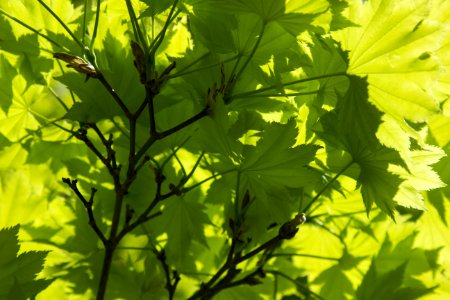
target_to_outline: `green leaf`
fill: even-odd
[[[298,296],[294,295],[289,295],[287,296],[283,296],[282,300],[301,300],[303,299]]]
[[[423,287],[424,288],[416,287],[404,287],[406,288],[401,288],[394,293],[391,298],[392,300],[399,299],[420,299],[425,295],[430,294],[434,291],[436,287],[427,288]]]
[[[360,285],[356,291],[356,295],[358,299],[364,300],[377,299],[390,299],[393,292],[401,286],[406,266],[406,263],[393,270],[386,273],[381,276],[378,275],[376,270],[374,260],[369,269]]]
[[[242,285],[234,288],[226,289],[222,291],[214,297],[215,299],[220,300],[232,300],[249,299],[260,300],[264,299],[254,288],[253,286]]]
[[[37,218],[45,213],[47,209],[47,203],[45,197],[47,194],[44,189],[43,182],[35,183],[35,176],[39,175],[42,180],[48,176],[42,169],[23,168],[19,171],[10,168],[6,171],[0,171],[0,195],[1,199],[8,199],[1,202],[0,219],[0,227],[11,226],[15,224],[32,222]],[[20,155],[16,155],[15,159],[20,159]]]
[[[0,276],[0,297],[10,296],[19,297],[13,299],[26,299],[37,294],[48,286],[51,281],[47,280],[35,280],[36,275],[42,270],[45,258],[48,253],[43,251],[24,252],[18,255],[19,247],[19,241],[17,236],[19,231],[19,225],[0,230],[0,265],[1,269]]]
[[[349,252],[347,248],[344,248],[344,251],[340,259],[339,260],[339,267],[343,270],[350,270],[357,267],[361,261],[362,261],[366,258],[364,257],[359,257],[355,256],[350,253]]]
[[[65,78],[58,78],[59,81],[70,86],[74,91],[84,102],[76,102],[69,110],[65,116],[66,119],[83,122],[97,122],[103,119],[111,118],[120,115],[120,109],[113,103],[107,103],[113,99],[108,99],[108,95],[101,92],[97,93],[97,97],[99,93],[103,98],[97,98],[93,92],[95,91],[99,91],[103,88],[98,82],[85,87],[78,85],[78,89],[76,85],[80,80],[78,74],[73,74],[69,75],[66,75]]]
[[[308,14],[298,13],[292,12],[294,13],[283,14],[285,15],[275,18],[276,22],[282,27],[291,35],[296,36],[304,31],[310,30],[312,31],[316,29],[311,25],[314,21],[318,14]]]
[[[173,198],[168,201],[163,211],[163,215],[157,220],[160,222],[159,226],[167,233],[168,239],[166,247],[168,257],[171,257],[178,264],[184,261],[189,253],[190,244],[194,241],[198,242],[207,247],[207,245],[203,229],[206,224],[211,224],[208,216],[204,210],[204,206],[198,203],[193,202],[192,199],[180,198]],[[187,195],[189,198],[194,197],[192,193]]]
[[[50,15],[48,11],[42,7],[42,5],[37,1],[18,0],[13,2],[1,2],[0,7],[15,17],[26,23],[31,27],[36,30],[44,29],[51,32],[58,33],[63,33],[68,36],[66,31],[56,19]],[[64,1],[62,2],[51,2],[47,4],[56,15],[66,24],[70,24],[80,16],[82,11],[81,9],[75,9],[71,1]],[[17,24],[13,24],[15,28],[14,33],[20,36],[26,33],[30,33],[29,29],[26,29]]]
[[[201,7],[196,6],[195,14],[193,14],[190,20],[190,26],[194,33],[194,38],[198,40],[212,51],[216,53],[228,53],[237,51],[233,36],[233,32],[237,26],[237,19],[231,14],[224,13],[222,14],[213,14],[208,12],[210,11],[203,12]]]
[[[97,54],[97,62],[103,75],[128,108],[134,112],[144,98],[144,89],[139,86],[138,74],[134,68],[130,54],[129,47],[126,47],[109,32],[104,41],[104,49]],[[81,102],[76,102],[70,109],[66,115],[66,118],[79,121],[90,122],[95,122],[121,115],[122,111],[109,92],[97,79],[93,78],[86,81],[84,74],[73,72],[67,72],[56,79],[65,85],[78,96]]]
[[[328,8],[328,2],[324,0],[318,1],[303,1],[295,0],[289,1],[267,0],[268,1],[254,0],[245,1],[239,0],[222,0],[213,2],[217,9],[240,13],[246,13],[255,14],[265,23],[275,21],[288,32],[293,35],[296,36],[303,31],[308,30],[312,30],[316,27],[312,25],[316,17],[326,12]]]
[[[76,218],[67,222],[67,225],[73,226],[74,230],[71,236],[68,237],[60,247],[69,252],[76,254],[71,260],[74,268],[80,268],[79,272],[84,272],[81,270],[91,266],[89,265],[79,265],[79,259],[78,254],[85,255],[91,259],[94,260],[93,254],[97,253],[98,249],[101,247],[101,243],[98,237],[89,225],[89,220],[85,208],[79,199],[72,199],[77,202],[72,204],[71,211],[75,214]],[[97,226],[104,232],[106,232],[105,225],[99,217],[102,212],[103,207],[102,202],[103,191],[100,190],[95,196],[96,204],[93,208]],[[83,195],[88,196],[85,192]],[[104,196],[106,199],[110,198]],[[68,274],[69,277],[73,275]],[[87,278],[86,278],[86,280],[92,280]],[[81,182],[77,183],[80,185]]]
[[[275,18],[283,14],[285,9],[284,1],[270,0],[265,1],[257,0],[251,0],[247,1],[239,0],[230,0],[228,1],[224,0],[220,0],[215,2],[223,9],[231,11],[250,13],[254,13],[258,15],[261,19],[266,20],[270,20]]]
[[[43,57],[40,50],[40,46],[37,35],[33,34],[29,31],[21,35],[15,35],[11,26],[2,14],[0,17],[0,28],[2,28],[2,32],[0,34],[0,49],[4,50],[19,56],[19,60],[17,63],[18,68],[22,76],[24,76],[27,80],[27,85],[30,85],[34,83],[45,84],[45,80],[43,73],[49,72],[53,66],[52,61],[47,57]]]
[[[241,181],[241,186],[248,190],[253,200],[251,203],[246,216],[246,220],[251,226],[247,225],[249,228],[244,232],[256,242],[260,241],[272,234],[267,229],[272,223],[282,224],[291,218],[292,212],[296,210],[298,206],[287,189],[276,184],[269,182],[254,180],[244,177]]]
[[[17,71],[9,62],[3,54],[0,54],[0,81],[11,81],[12,83],[13,78],[17,75]],[[11,84],[5,84],[0,86],[0,100],[1,98],[0,106],[3,111],[7,112],[13,101],[13,89]]]
[[[41,116],[33,110],[33,106],[39,106],[41,101],[47,104],[53,100],[56,102],[56,100],[42,85],[33,85],[27,88],[25,80],[22,77],[16,76],[13,81],[13,91],[14,99],[12,104],[9,108],[8,113],[0,119],[0,132],[8,138],[9,140],[16,141],[28,134],[28,130],[37,130],[40,126],[40,121],[45,121],[45,116]],[[58,113],[57,109],[53,108],[54,110],[50,113]]]
[[[230,218],[240,225],[242,232],[234,256],[249,254],[275,236],[279,226],[289,220],[314,198],[307,221],[296,236],[236,266],[240,273],[233,279],[228,271],[212,285],[213,289],[230,286],[213,297],[219,299],[347,299],[360,298],[392,300],[425,297],[447,299],[450,234],[442,220],[449,221],[449,159],[449,121],[449,32],[449,4],[444,0],[370,0],[169,0],[37,1],[0,1],[0,227],[24,222],[22,251],[53,248],[42,271],[43,254],[23,254],[21,265],[0,265],[0,278],[7,272],[25,273],[0,279],[0,298],[33,299],[29,291],[42,291],[48,282],[35,280],[35,276],[59,279],[36,299],[95,298],[105,252],[104,246],[90,227],[85,207],[72,191],[60,183],[61,176],[77,179],[81,193],[88,199],[90,187],[98,188],[93,207],[98,227],[109,236],[117,191],[121,197],[121,190],[95,155],[62,128],[77,128],[77,121],[95,122],[106,137],[112,134],[114,154],[120,166],[120,183],[128,186],[122,203],[133,208],[132,223],[156,196],[155,169],[167,158],[171,158],[162,170],[165,178],[160,194],[166,195],[189,172],[201,153],[198,167],[186,186],[195,188],[157,203],[151,213],[162,213],[125,236],[114,253],[105,299],[165,299],[175,270],[182,276],[173,298],[186,299],[210,280],[225,261],[230,244]],[[147,89],[173,60],[177,65],[153,100],[157,133],[173,128],[203,109],[208,88],[220,90],[206,117],[177,133],[157,140],[148,150],[140,170],[127,179],[127,166],[133,162],[129,139],[135,138],[137,152],[149,138],[149,114],[145,106],[132,135],[134,120],[121,111],[110,94],[95,77],[88,79],[50,58],[53,51],[82,56],[98,68],[133,114],[144,100],[146,87],[140,83],[129,48],[134,26],[129,21],[127,2],[133,4],[144,36],[150,43],[164,26],[170,6],[176,3],[175,14],[155,58],[156,72],[151,74]],[[268,274],[259,285],[234,286],[243,278],[261,266]],[[4,241],[0,230],[0,255],[17,261],[17,242]],[[232,80],[232,72],[239,75],[225,104],[221,98],[224,86]],[[166,251],[168,272],[155,256],[154,249]],[[86,50],[75,43],[63,23],[91,48]],[[90,129],[88,136],[105,156],[105,147]],[[126,212],[122,206],[117,230],[123,229]],[[10,14],[31,26],[31,31],[5,15]],[[376,206],[380,207],[369,220],[363,213]],[[247,206],[240,205],[246,191],[251,196]],[[43,6],[47,5],[62,19],[61,23]],[[47,36],[65,49],[60,49],[41,35]],[[97,2],[100,6],[98,28],[96,22]],[[96,44],[89,45],[96,28]],[[364,257],[374,257],[372,270],[369,262]],[[396,216],[397,225],[385,215]],[[62,83],[52,81],[58,75]]]
[[[7,228],[0,231],[0,251],[2,260],[1,262],[1,266],[4,266],[11,261],[15,259],[19,250],[19,247],[17,235],[19,230],[19,225],[15,225],[17,226]]]
[[[19,283],[18,283],[16,279],[14,279],[14,283],[9,292],[8,291],[7,299],[28,300],[27,299],[27,298]]]
[[[242,174],[249,177],[249,179],[289,187],[301,187],[316,180],[315,173],[309,169],[305,168],[308,163],[313,160],[316,152],[320,147],[313,145],[302,145],[294,147],[297,131],[294,120],[290,120],[287,124],[281,124],[271,123],[264,131],[256,146],[248,149],[244,155],[244,159],[241,165]]]
[[[358,181],[361,185],[361,192],[367,212],[368,214],[371,209],[374,202],[378,207],[392,218],[394,218],[394,209],[396,205],[394,198],[402,181],[399,176],[390,172],[388,168],[389,166],[389,162],[394,161],[399,159],[397,153],[386,148],[380,148],[379,150],[366,156],[361,160],[356,160],[361,169]]]
[[[326,134],[318,133],[332,146],[339,149],[343,149],[351,155],[355,166],[359,167],[357,172],[351,168],[346,174],[356,179],[361,188],[360,190],[368,214],[374,202],[383,212],[388,214],[391,218],[394,218],[394,210],[396,205],[401,205],[407,207],[412,207],[418,209],[424,209],[422,198],[420,194],[421,186],[414,187],[414,182],[417,183],[428,180],[426,177],[432,173],[428,165],[433,161],[429,161],[423,167],[415,166],[417,171],[422,170],[422,174],[413,175],[413,170],[408,170],[409,164],[400,157],[399,153],[394,150],[385,147],[376,142],[373,138],[369,140],[369,136],[363,137],[363,133],[373,132],[374,128],[367,124],[365,129],[360,129],[361,138],[352,135],[352,127],[343,125],[335,126],[338,122],[338,114],[333,112],[327,114],[321,118]],[[361,118],[356,117],[360,122],[362,122]],[[370,110],[374,108],[369,106]]]
[[[322,272],[314,281],[313,283],[322,284],[320,291],[320,295],[326,299],[336,299],[338,300],[343,299],[347,299],[346,296],[347,294],[351,294],[353,291],[352,285],[350,280],[340,267],[335,265]]]
[[[382,0],[375,3],[367,2],[356,4],[352,8],[350,16],[351,20],[362,26],[345,29],[341,35],[337,35],[338,39],[342,41],[344,48],[350,51],[349,57],[350,61],[348,73],[360,76],[368,76],[370,101],[382,111],[392,116],[400,122],[405,118],[412,121],[423,121],[439,111],[439,105],[429,92],[439,72],[439,64],[436,57],[431,54],[441,40],[443,31],[441,25],[426,19],[430,4],[426,1],[414,1],[414,5],[406,1],[394,1]]]
[[[332,19],[330,25],[330,30],[333,31],[346,28],[348,27],[357,26],[355,23],[351,22],[348,18],[343,15],[345,10],[349,7],[349,5],[348,1],[342,0],[329,0],[330,4],[330,8],[332,15]]]
[[[32,84],[37,84],[46,85],[46,80],[42,73],[50,71],[53,66],[53,62],[50,58],[39,57],[37,60],[34,55],[30,57],[30,54],[24,54],[20,61],[19,65],[19,69],[20,73],[26,80],[28,86]]]
[[[143,2],[149,6],[140,16],[140,18],[145,17],[154,17],[168,9],[172,5],[174,1],[172,0],[141,0],[139,1]]]
[[[37,164],[44,163],[50,160],[50,167],[56,172],[64,166],[65,161],[73,159],[76,157],[82,157],[87,154],[86,148],[82,144],[76,143],[63,143],[59,141],[57,142],[48,142],[42,141],[32,145],[29,152],[29,156],[27,158],[27,163],[33,164]]]
[[[232,201],[232,190],[227,182],[224,178],[219,178],[221,179],[215,180],[213,181],[210,186],[206,195],[204,202],[209,205],[212,204],[218,205],[222,205],[225,203],[231,203]]]
[[[380,274],[376,271],[375,264],[375,260],[372,260],[372,263],[362,282],[356,292],[357,299],[366,300],[387,299],[391,300],[400,299],[418,299],[422,296],[431,293],[435,288],[415,287],[403,287],[403,283],[406,267],[406,263],[405,263],[390,271]]]
[[[211,115],[199,121],[199,131],[195,138],[197,142],[201,145],[202,149],[210,153],[217,153],[223,155],[224,158],[229,161],[231,165],[239,159],[238,153],[241,148],[236,140],[230,137],[229,133],[231,125],[231,121],[228,114],[228,110],[221,98],[218,98],[213,108]]]
[[[350,75],[348,78],[350,83],[346,93],[342,96],[338,96],[339,99],[336,108],[338,115],[337,123],[341,132],[352,136],[351,138],[359,141],[368,146],[373,147],[379,143],[376,134],[378,128],[381,122],[382,113],[377,110],[368,100],[368,84],[366,79]]]
[[[434,138],[438,146],[443,147],[449,146],[448,145],[450,141],[450,131],[448,130],[450,127],[450,117],[447,117],[442,115],[438,115],[430,119],[428,123],[432,137]]]
[[[320,107],[324,103],[334,107],[339,97],[346,98],[346,93],[352,93],[352,90],[349,86],[349,81],[348,76],[343,76],[347,68],[347,59],[346,55],[335,41],[329,38],[324,38],[318,35],[312,36],[312,41],[309,45],[309,49],[311,53],[311,62],[305,65],[304,69],[308,77],[312,77],[336,74],[337,75],[324,78],[319,80],[319,86],[314,82],[309,82],[310,88],[314,90],[321,90],[317,93],[317,97],[320,102],[315,101],[310,104]]]

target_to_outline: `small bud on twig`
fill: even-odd
[[[59,52],[55,53],[54,53],[53,57],[64,61],[68,63],[66,66],[75,69],[77,72],[86,74],[89,77],[97,78],[101,75],[92,64],[82,58],[81,57],[65,53]]]
[[[280,227],[279,232],[279,236],[284,239],[289,239],[293,238],[298,231],[299,230],[297,227],[302,224],[306,222],[306,218],[305,214],[301,213],[299,213],[291,220],[285,223]]]
[[[138,43],[134,41],[131,41],[131,47],[134,58],[134,65],[136,68],[138,72],[140,78],[140,82],[144,85],[147,79],[146,68],[146,63],[144,51]]]

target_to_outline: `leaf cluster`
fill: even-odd
[[[3,236],[6,263],[10,269],[0,296],[69,299],[72,293],[87,299],[260,299],[269,297],[287,299],[414,299],[427,295],[446,295],[445,267],[449,263],[448,224],[449,140],[449,62],[448,31],[450,7],[446,1],[260,0],[127,0],[33,1],[0,2],[0,207],[0,240]],[[43,270],[45,252],[26,252],[17,256],[19,227],[8,227],[20,223],[26,249],[50,251]],[[27,261],[35,267],[22,270]]]

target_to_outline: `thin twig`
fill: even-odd
[[[143,111],[147,105],[147,96],[136,111],[133,116],[136,119],[138,119]]]
[[[295,256],[302,257],[313,258],[326,260],[339,261],[340,259],[341,258],[329,257],[322,256],[309,254],[295,253],[274,253],[270,255],[271,259],[273,257],[285,257],[283,256],[290,257]],[[307,219],[310,220],[310,218]]]
[[[164,138],[179,131],[192,124],[204,117],[208,115],[209,111],[209,107],[205,107],[204,109],[192,117],[181,123],[169,129],[162,132],[158,133],[157,137],[160,139]]]
[[[130,0],[125,0],[130,19],[133,29],[136,40],[140,41],[140,42],[144,47],[146,51],[147,48],[147,41],[145,40],[138,23],[134,9]]]
[[[233,96],[233,99],[247,98],[266,97],[280,97],[299,96],[312,95],[316,94],[321,90],[312,90],[314,91],[303,92],[291,93],[275,94],[277,93],[271,94],[257,94],[245,96],[242,96],[242,94],[235,96]]]
[[[204,179],[199,182],[187,187],[186,187],[182,189],[182,192],[185,193],[200,186],[201,185],[209,181],[218,177],[218,176],[222,176],[226,174],[231,172],[236,171],[236,168],[232,168],[232,169],[227,170],[213,175],[209,177]]]
[[[162,266],[166,279],[166,283],[165,287],[167,290],[169,294],[169,300],[175,299],[174,298],[174,296],[177,285],[181,278],[179,274],[176,270],[172,270],[172,273],[169,266],[166,260],[167,258],[164,249],[160,251],[155,250],[153,251],[156,256],[156,257],[160,262]]]
[[[351,161],[343,167],[332,179],[325,184],[322,188],[315,196],[306,206],[303,210],[305,212],[307,212],[315,201],[331,186],[331,184],[337,180],[339,176],[343,174],[343,173],[355,162]]]
[[[218,66],[227,62],[229,62],[236,59],[238,57],[237,55],[217,63],[214,63],[191,70],[185,70],[188,68],[185,68],[182,70],[172,75],[169,75],[168,78],[169,79],[178,77],[193,73],[203,70]],[[199,61],[197,60],[193,62],[197,63]],[[200,58],[202,58],[206,57],[206,55],[205,55]]]
[[[81,42],[84,46],[85,44],[85,37],[87,32],[86,29],[87,11],[87,7],[88,1],[86,0],[84,0],[83,18],[82,23],[82,38]]]
[[[115,101],[119,106],[121,109],[125,114],[128,119],[130,119],[132,116],[131,112],[129,110],[124,103],[120,97],[105,78],[102,73],[99,73],[98,79],[104,86],[111,95]]]
[[[266,273],[280,276],[290,281],[295,285],[300,288],[307,291],[307,293],[308,293],[313,296],[317,299],[322,300],[324,300],[324,298],[310,290],[307,286],[301,284],[301,283],[287,275],[279,271],[275,270],[266,270]]]
[[[161,31],[153,41],[150,46],[151,55],[154,56],[157,50],[161,44],[164,39],[167,30],[170,24],[173,20],[174,13],[179,0],[174,0],[171,9],[164,25],[164,26]]]
[[[86,200],[85,198],[79,190],[77,186],[77,180],[71,180],[68,178],[62,178],[62,181],[68,185],[74,192],[81,201],[86,209],[88,216],[89,220],[89,224],[100,239],[102,241],[103,245],[107,245],[107,240],[103,233],[100,229],[97,224],[94,216],[92,207],[93,205],[93,201],[95,194],[98,191],[94,188],[91,188],[91,192],[89,200]]]
[[[238,71],[236,75],[235,80],[238,80],[252,59],[256,52],[259,46],[265,31],[266,25],[266,24],[264,21],[263,23],[257,39],[247,59],[244,63],[240,70]]]
[[[150,215],[151,212],[162,199],[161,191],[162,185],[165,180],[165,177],[159,169],[155,169],[155,174],[156,190],[154,198],[148,206],[139,216],[135,221],[125,225],[120,232],[117,237],[118,240],[121,240],[127,233],[131,231],[138,226],[157,216],[161,214],[161,211],[154,214]]]
[[[75,135],[76,138],[84,142],[89,149],[98,157],[107,168],[111,175],[115,173],[108,159],[100,153],[100,152],[92,142],[87,136],[87,133],[84,128],[80,128],[76,134]]]
[[[156,135],[149,137],[142,147],[139,150],[136,155],[136,159],[138,162],[141,158],[148,150],[157,140],[162,139],[177,132],[194,123],[204,117],[208,115],[209,111],[209,107],[205,107],[204,109],[192,117],[185,121],[165,131],[156,134]]]
[[[100,16],[100,6],[101,0],[97,0],[96,16],[95,19],[94,28],[89,48],[92,50],[94,46],[95,41],[97,34],[99,22]]]
[[[207,299],[218,292],[235,284],[243,284],[243,282],[238,281],[234,283],[232,281],[233,277],[239,274],[235,267],[240,263],[246,261],[260,253],[274,248],[280,246],[282,240],[293,238],[298,231],[297,227],[305,222],[304,214],[298,214],[295,218],[283,224],[280,228],[277,235],[274,237],[243,256],[234,254],[235,247],[231,246],[226,261],[208,282],[202,284],[198,291],[196,292],[188,299],[191,300],[202,298],[206,298]],[[235,228],[233,230],[233,234],[232,241],[239,237],[239,230]],[[215,285],[214,285],[217,281],[225,272],[229,272],[226,276]],[[257,271],[261,272],[263,265],[266,260],[262,260],[262,264],[259,265]],[[250,284],[250,281],[245,283]]]
[[[55,18],[66,31],[79,46],[81,47],[82,51],[84,51],[84,46],[83,44],[74,34],[68,27],[64,21],[47,5],[41,0],[37,0],[51,15]]]
[[[154,93],[151,88],[146,88],[146,101],[148,108],[149,119],[150,131],[150,136],[154,136],[157,134],[156,129],[155,109],[154,108]]]
[[[180,181],[177,187],[178,188],[180,188],[192,177],[200,163],[205,153],[205,151],[202,151],[193,167],[187,176],[183,177]]]
[[[169,156],[165,158],[165,160],[161,163],[160,168],[163,170],[166,164],[170,161],[172,157],[174,157],[179,150],[188,142],[191,137],[189,136],[180,143],[176,148],[172,150],[172,152]]]
[[[168,78],[172,78],[180,76],[179,74],[181,74],[185,71],[199,62],[203,59],[211,55],[211,52],[209,51],[199,57],[192,62],[187,65],[183,68],[178,70],[178,72],[172,75],[169,75]]]
[[[344,72],[338,72],[334,73],[328,74],[314,76],[297,80],[292,81],[284,83],[281,85],[273,85],[266,87],[253,90],[248,92],[244,92],[239,94],[233,95],[233,98],[243,98],[247,97],[267,91],[279,88],[280,86],[284,87],[296,84],[312,81],[328,78],[333,77],[342,76],[346,76],[348,75]]]
[[[67,50],[66,48],[61,45],[57,42],[46,35],[35,29],[29,25],[20,20],[13,16],[12,16],[6,12],[2,9],[0,9],[0,13],[19,24],[28,29],[37,35],[45,39],[54,45],[60,48],[60,49],[64,49]]]

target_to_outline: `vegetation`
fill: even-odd
[[[0,3],[0,229],[0,299],[283,299],[442,299],[450,296],[449,188],[450,114],[450,35],[450,1],[441,0],[301,0],[102,0],[54,1],[7,0]]]

